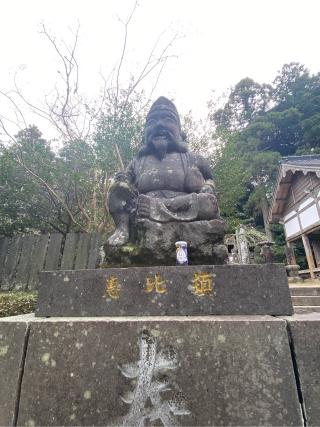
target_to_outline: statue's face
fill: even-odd
[[[145,130],[146,143],[154,146],[156,154],[158,154],[160,158],[163,158],[168,149],[169,144],[173,145],[181,139],[180,131],[180,127],[176,116],[173,112],[168,109],[156,109],[149,114],[147,118]]]

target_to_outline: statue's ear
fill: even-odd
[[[187,142],[187,136],[185,132],[183,131],[181,131],[181,135],[182,141]]]

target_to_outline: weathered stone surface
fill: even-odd
[[[227,250],[225,246],[221,244],[225,231],[225,225],[224,221],[220,219],[215,219],[210,221],[178,222],[159,223],[145,219],[139,219],[136,224],[136,240],[134,244],[129,244],[118,247],[110,246],[107,242],[104,247],[105,256],[103,267],[125,266],[172,265],[176,264],[175,242],[181,240],[188,242],[188,254],[189,262],[194,265],[199,264],[225,264],[227,257]]]
[[[14,425],[16,411],[16,407],[18,396],[19,385],[21,370],[23,366],[24,348],[27,335],[28,326],[26,322],[17,320],[13,318],[9,318],[0,320],[0,426],[10,426]]]
[[[189,266],[136,268],[46,272],[40,273],[41,284],[39,288],[38,304],[36,314],[40,316],[108,316],[138,315],[142,316],[157,315],[217,315],[250,314],[291,315],[293,311],[286,275],[283,265],[277,264],[261,265]]]
[[[18,426],[58,426],[162,425],[211,426],[303,426],[302,422],[290,354],[285,321],[268,317],[209,317],[188,318],[178,317],[77,319],[36,319],[32,323],[21,393]],[[134,391],[133,402],[127,404],[131,399],[128,391]],[[147,413],[155,415],[153,421],[148,420]],[[145,422],[139,425],[145,415]],[[154,394],[149,391],[152,385]],[[166,392],[164,384],[168,385]]]
[[[309,426],[320,426],[320,335],[320,313],[310,313],[301,315],[303,314],[293,316],[287,319],[293,342],[294,350],[298,369],[301,388],[306,412],[307,420]]]

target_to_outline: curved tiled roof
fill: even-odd
[[[282,176],[284,177],[288,170],[290,170],[294,173],[297,171],[301,171],[305,174],[311,171],[316,173],[319,178],[320,176],[320,155],[306,155],[302,156],[293,156],[283,157],[279,164],[282,166]]]
[[[306,155],[302,156],[291,156],[283,157],[279,163],[286,164],[298,165],[303,166],[303,165],[310,166],[320,166],[320,155]]]
[[[295,172],[301,172],[305,175],[309,172],[314,172],[320,179],[320,155],[306,155],[302,156],[293,156],[283,157],[279,163],[279,170],[276,185],[273,194],[273,198],[269,213],[268,222],[276,222],[280,219],[285,203],[291,183],[292,178]]]

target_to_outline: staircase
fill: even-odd
[[[311,312],[320,312],[320,283],[319,279],[314,281],[309,281],[305,283],[299,284],[290,284],[290,290],[295,313],[299,314]]]

